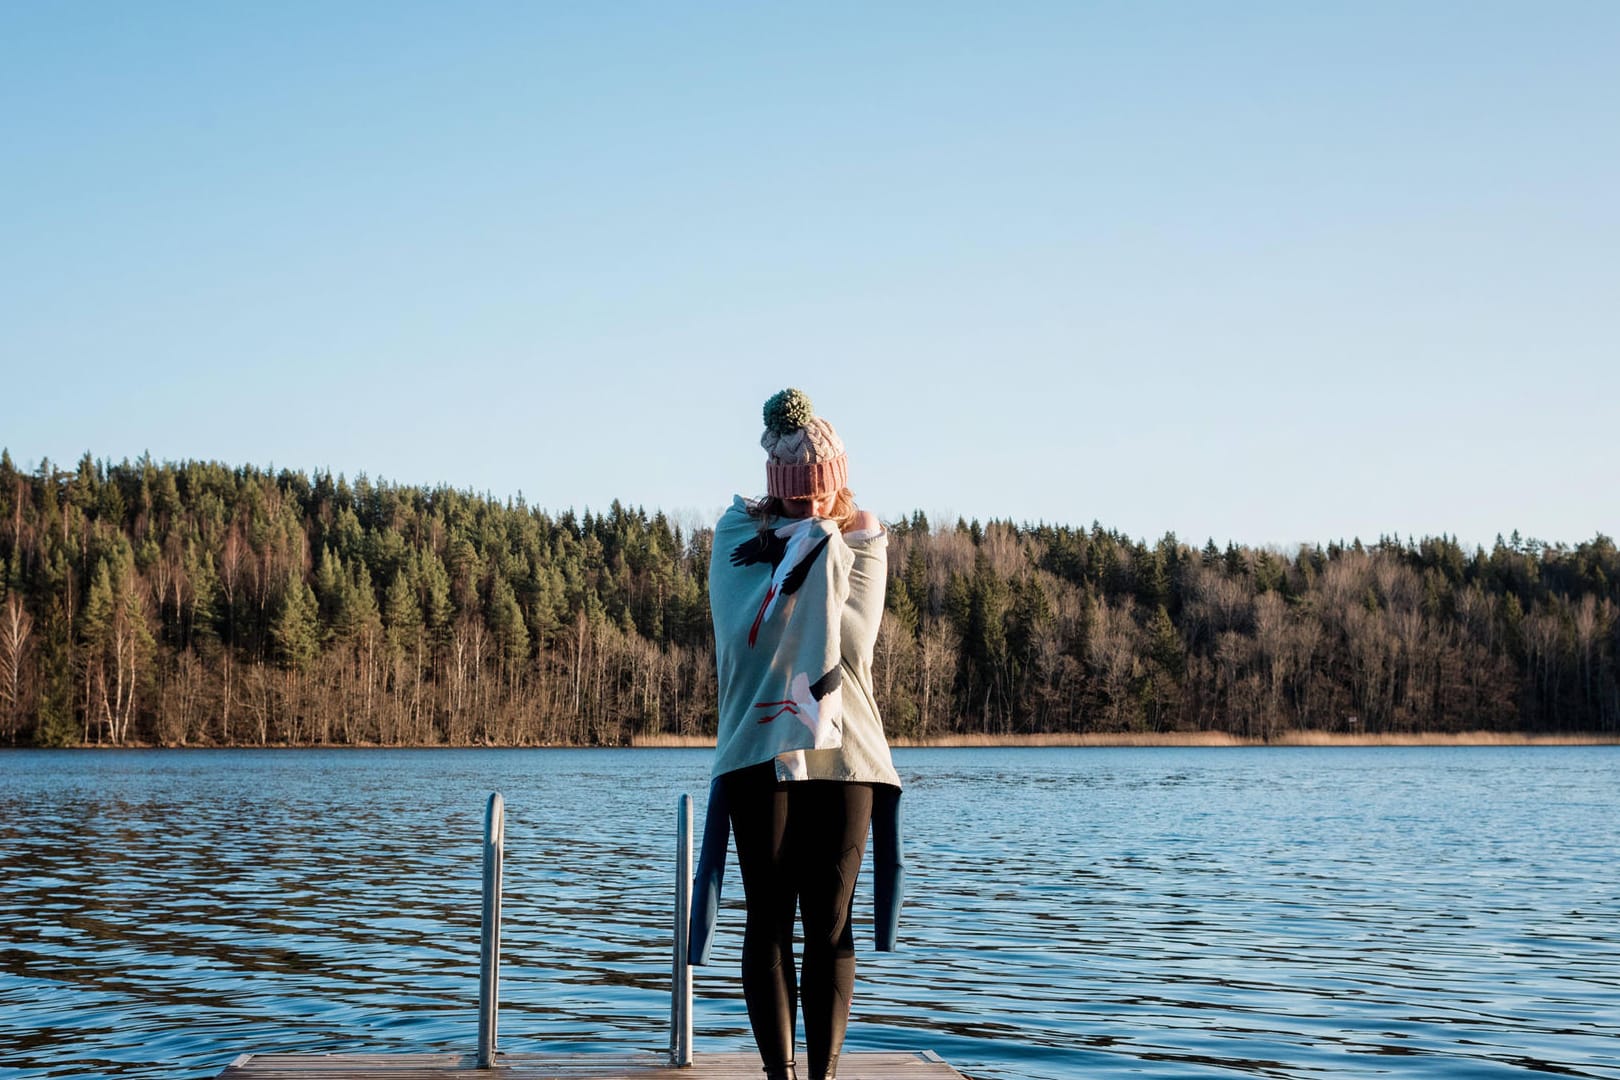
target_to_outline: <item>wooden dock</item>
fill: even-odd
[[[354,1053],[320,1054],[253,1053],[241,1055],[219,1074],[216,1080],[432,1080],[469,1074],[503,1080],[759,1080],[762,1074],[758,1055],[751,1051],[698,1054],[690,1067],[671,1066],[666,1055],[651,1053],[534,1053],[498,1054],[491,1070],[478,1070],[476,1055],[451,1053]],[[847,1052],[840,1058],[839,1073],[848,1080],[965,1080],[964,1076],[932,1052]]]

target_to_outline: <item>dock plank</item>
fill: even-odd
[[[313,1054],[256,1053],[240,1055],[215,1080],[434,1080],[469,1073],[512,1080],[760,1080],[759,1056],[752,1052],[697,1054],[691,1067],[672,1067],[663,1055],[651,1053],[534,1053],[498,1054],[493,1070],[477,1070],[475,1055],[451,1053],[363,1053]],[[854,1080],[965,1080],[964,1076],[931,1052],[853,1052],[842,1055],[839,1072]]]

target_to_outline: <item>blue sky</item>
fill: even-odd
[[[0,8],[0,441],[19,464],[152,455],[357,473],[515,495],[549,508],[639,504],[698,520],[763,485],[758,408],[780,386],[802,386],[846,438],[859,499],[879,512],[1090,523],[1138,536],[1275,544],[1443,532],[1486,545],[1500,531],[1571,543],[1620,528],[1614,423],[1620,383],[1620,5],[1609,3],[723,4],[22,3]]]

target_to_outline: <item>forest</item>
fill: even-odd
[[[705,587],[711,532],[615,502],[603,512],[551,512],[469,491],[201,462],[81,461],[69,471],[47,461],[25,473],[0,451],[0,745],[621,745],[646,737],[712,735],[716,719],[713,644]],[[920,512],[890,523],[888,603],[873,664],[879,704],[891,734],[906,737],[1108,732],[1222,732],[1262,741],[1295,730],[1364,733],[1615,733],[1620,730],[1620,553],[1606,535],[1571,545],[1511,537],[1468,551],[1448,536],[1275,549],[1134,539],[1100,526],[930,521]]]

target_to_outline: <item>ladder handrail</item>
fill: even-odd
[[[691,795],[683,793],[679,798],[677,817],[677,843],[671,1014],[670,1065],[683,1067],[692,1065],[693,1021],[693,972],[688,960],[689,925],[693,884],[693,801]]]
[[[504,800],[498,791],[489,796],[485,820],[480,965],[478,1069],[491,1069],[496,1051],[498,1022],[501,901],[504,855]]]

